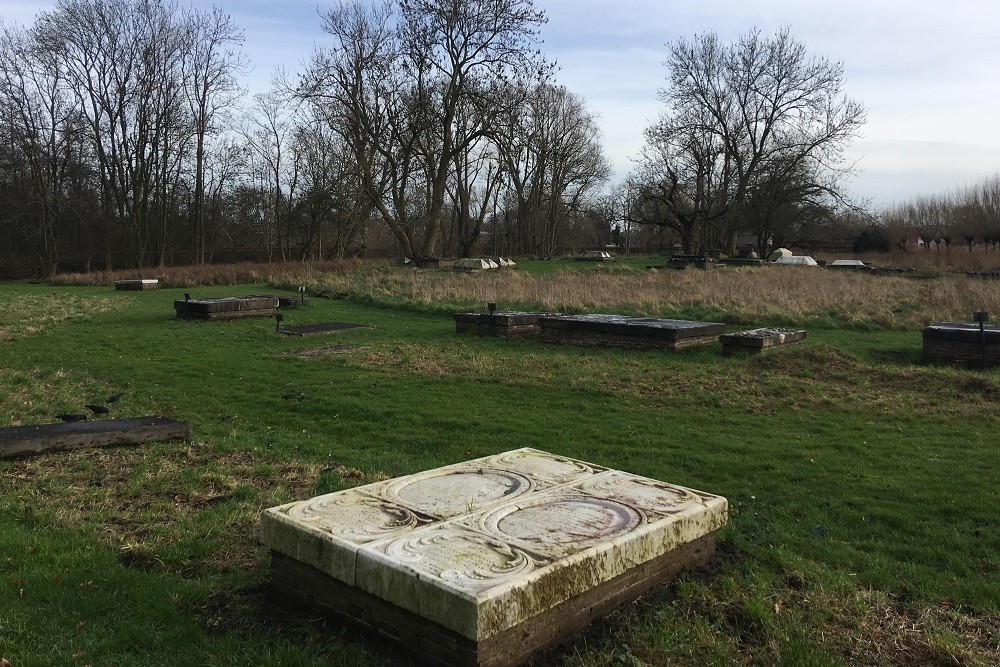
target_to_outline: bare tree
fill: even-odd
[[[659,94],[666,107],[662,120],[647,133],[648,155],[654,156],[639,179],[650,192],[650,200],[662,209],[656,217],[645,221],[677,226],[687,250],[693,247],[696,230],[708,241],[731,241],[739,230],[748,227],[752,200],[764,201],[780,190],[782,198],[800,193],[815,205],[820,195],[828,199],[831,206],[847,202],[839,184],[852,167],[844,162],[844,151],[865,122],[866,112],[861,104],[843,95],[843,64],[812,56],[784,29],[767,39],[754,29],[732,45],[722,44],[715,34],[700,35],[691,40],[681,39],[669,44],[667,87]],[[786,209],[757,206],[755,215],[785,215]],[[712,230],[713,222],[725,228]]]
[[[496,107],[508,101],[498,95],[507,79],[546,76],[549,70],[534,47],[537,29],[546,18],[529,0],[404,0],[373,6],[342,3],[325,15],[324,28],[335,40],[329,52],[316,54],[300,89],[303,96],[329,104],[328,118],[353,148],[368,195],[409,256],[436,255],[449,186],[458,159],[489,130],[488,123]],[[462,117],[463,109],[476,110]],[[482,121],[471,126],[470,119]]]
[[[243,92],[237,82],[237,77],[245,68],[247,61],[237,49],[243,41],[243,33],[233,22],[232,18],[217,8],[207,11],[190,9],[184,23],[186,42],[181,61],[184,94],[192,122],[195,142],[194,165],[195,178],[190,215],[194,228],[194,261],[199,264],[205,262],[208,231],[205,220],[205,201],[206,137],[220,129],[215,123],[219,114],[232,107],[241,99]]]
[[[554,254],[567,221],[582,212],[588,200],[607,179],[611,169],[603,154],[598,127],[594,118],[587,110],[582,99],[560,86],[541,84],[533,88],[520,107],[513,108],[497,133],[497,141],[509,184],[508,198],[514,209],[515,251],[550,256]]]

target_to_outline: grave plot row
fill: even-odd
[[[724,354],[743,352],[752,353],[798,343],[805,339],[806,331],[771,328],[751,330],[724,335],[725,325],[721,323],[649,318],[602,314],[578,315],[562,315],[547,313],[509,311],[453,313],[456,332],[510,338],[537,336],[543,342],[635,348],[649,348],[673,350],[722,341]]]

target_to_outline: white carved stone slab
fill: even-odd
[[[272,548],[314,567],[342,581],[354,585],[355,553],[360,546],[374,540],[399,535],[431,523],[433,519],[366,493],[361,487],[267,509],[262,519],[261,540]]]
[[[726,498],[526,448],[265,510],[262,520],[262,539],[269,547],[315,568],[339,580],[479,642],[535,616],[678,547],[713,532],[727,523]]]

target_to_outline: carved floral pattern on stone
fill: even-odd
[[[588,493],[622,502],[640,508],[652,516],[664,516],[677,513],[695,505],[704,504],[704,498],[692,490],[651,479],[637,476],[622,472],[615,471],[604,475],[586,480],[579,485],[580,489]]]
[[[363,543],[386,537],[427,524],[431,520],[419,516],[409,509],[388,503],[380,499],[354,494],[337,493],[319,497],[290,507],[285,511],[289,517],[317,527],[332,534],[356,543]]]
[[[499,540],[466,530],[448,527],[442,527],[426,530],[394,540],[379,549],[396,562],[404,564],[417,571],[436,576],[459,588],[477,590],[492,587],[508,579],[514,579],[548,564],[547,560]]]
[[[554,556],[557,552],[582,550],[596,543],[608,540],[629,532],[646,522],[646,517],[640,510],[617,501],[574,493],[561,492],[540,497],[525,504],[505,505],[479,518],[479,527],[486,532],[505,539],[509,539],[547,555]]]
[[[446,468],[426,474],[419,474],[393,480],[384,485],[378,493],[387,500],[404,505],[422,513],[443,518],[448,518],[488,508],[502,502],[506,502],[531,491],[535,485],[529,478],[516,472],[486,467],[468,467],[464,468]]]
[[[504,469],[513,470],[535,478],[556,484],[564,484],[595,475],[606,470],[606,468],[569,458],[554,455],[536,450],[524,449],[504,453],[487,459],[489,465]]]

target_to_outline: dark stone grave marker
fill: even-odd
[[[540,339],[545,342],[637,348],[653,348],[674,350],[686,347],[714,343],[725,330],[725,324],[717,323],[602,314],[583,315],[548,315],[539,317]]]
[[[923,329],[922,334],[923,345],[922,358],[923,363],[941,363],[971,366],[994,366],[1000,364],[1000,326],[986,325],[984,319],[983,323],[966,323],[944,322],[931,324]]]
[[[174,306],[177,318],[184,319],[200,319],[207,320],[230,319],[261,317],[273,317],[279,304],[279,297],[250,295],[242,297],[228,297],[204,299],[194,299],[174,300]]]
[[[538,319],[544,313],[530,312],[502,311],[485,313],[471,312],[453,314],[457,333],[472,333],[483,336],[491,336],[511,338],[537,335],[539,330]]]
[[[188,423],[157,416],[136,418],[83,421],[68,423],[33,425],[0,428],[0,458],[6,458],[88,447],[131,445],[154,441],[168,441],[188,438],[192,430]]]

